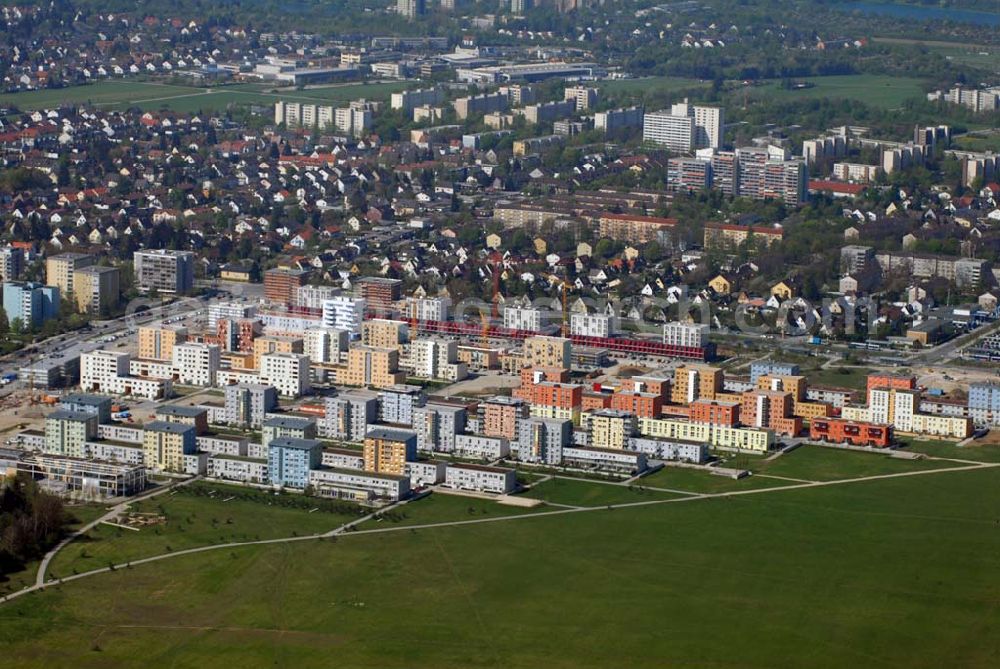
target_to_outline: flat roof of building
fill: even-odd
[[[84,412],[59,409],[50,413],[46,416],[46,420],[52,419],[55,420],[67,420],[79,422],[85,422],[96,418],[96,415]]]
[[[304,439],[289,437],[281,437],[269,441],[269,448],[275,447],[279,448],[301,450],[306,450],[321,449],[322,445],[320,441],[313,439]]]
[[[170,405],[164,405],[156,408],[156,415],[166,415],[193,418],[207,414],[208,409],[192,406]]]
[[[511,468],[505,468],[474,464],[464,463],[449,463],[449,469],[452,468],[467,469],[492,473],[503,473],[514,472],[515,470]]]
[[[114,400],[108,396],[86,393],[70,393],[61,397],[59,403],[70,403],[91,406],[99,406],[106,403],[109,404]]]
[[[370,427],[366,434],[366,438],[370,438],[394,441],[406,441],[416,437],[416,432],[410,430],[388,427]]]
[[[266,418],[263,422],[263,427],[273,427],[297,429],[304,429],[311,425],[315,424],[314,420],[310,418],[303,418],[291,416],[277,416]]]
[[[145,425],[145,430],[147,431],[168,432],[176,434],[182,434],[189,431],[193,433],[195,428],[193,426],[165,421],[155,420]]]

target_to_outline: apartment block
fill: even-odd
[[[670,231],[678,224],[677,219],[633,214],[624,214],[602,213],[598,222],[600,236],[609,238],[632,244],[644,244],[650,241],[663,241],[669,238]]]
[[[361,346],[355,346],[350,349],[347,356],[347,363],[345,367],[337,369],[336,376],[338,385],[361,386],[371,386],[377,388],[382,388],[405,383],[405,373],[398,371],[399,352],[395,349],[377,348]]]
[[[522,400],[501,396],[495,396],[482,401],[481,406],[483,419],[482,424],[482,432],[489,436],[501,436],[511,440],[517,439],[518,433],[518,425],[521,419],[527,416],[528,405]]]
[[[322,455],[322,445],[318,440],[287,437],[279,437],[270,441],[267,448],[268,464],[267,471],[269,484],[277,486],[299,489],[304,489],[310,484],[310,471],[319,467]]]
[[[46,284],[58,287],[62,294],[68,295],[74,292],[74,280],[76,271],[97,264],[97,257],[89,254],[68,252],[51,256],[46,259]],[[9,277],[5,274],[3,279],[8,281],[17,277]]]
[[[374,427],[369,429],[365,437],[363,452],[365,471],[401,476],[405,475],[406,461],[416,460],[417,446],[417,438],[415,433],[409,430],[379,427]]]
[[[24,328],[40,327],[45,320],[54,318],[58,315],[60,304],[60,293],[59,288],[52,286],[45,286],[35,282],[5,281],[2,285],[3,308],[9,323],[13,324],[16,320],[20,322]]]
[[[533,417],[523,421],[518,425],[517,456],[520,461],[545,464],[554,466],[562,463],[564,449],[572,444],[572,423],[568,419]]]
[[[458,342],[454,340],[449,340],[434,338],[420,338],[410,344],[410,366],[415,377],[446,380],[451,382],[462,380],[468,375],[467,364],[458,361]]]
[[[173,350],[176,345],[186,342],[188,333],[185,328],[178,328],[154,326],[140,326],[138,330],[138,358],[149,360],[171,361],[173,357]]]
[[[304,355],[297,353],[269,353],[261,356],[260,363],[259,379],[262,384],[273,386],[281,396],[296,398],[308,393],[310,389],[310,359]]]
[[[717,368],[703,365],[685,365],[675,370],[673,383],[671,389],[671,401],[675,404],[687,405],[699,399],[715,399],[717,394],[723,392],[724,374],[722,370]]]
[[[167,293],[185,293],[190,291],[194,284],[194,269],[195,257],[193,252],[161,249],[136,251],[134,255],[134,272],[136,286],[143,292],[155,291]]]
[[[409,341],[409,327],[405,321],[382,319],[371,319],[363,323],[362,332],[362,342],[365,346],[377,348],[402,350],[403,345]]]
[[[893,429],[891,425],[853,421],[840,418],[824,418],[811,421],[809,432],[810,440],[837,443],[845,443],[857,446],[867,446],[879,448],[889,447],[893,442]]]
[[[271,354],[287,353],[302,354],[304,351],[304,344],[302,338],[296,337],[273,335],[268,335],[255,338],[253,341],[253,367],[257,369],[261,368],[261,360],[264,355]]]
[[[504,328],[514,330],[537,332],[542,329],[542,311],[536,308],[508,306],[503,311],[503,320]]]
[[[185,463],[184,456],[197,453],[196,431],[193,426],[157,420],[144,425],[143,444],[144,464],[149,469],[181,473],[185,472]]]
[[[468,464],[452,464],[447,467],[444,485],[451,488],[479,492],[502,494],[512,493],[516,488],[516,473],[514,469]]]
[[[118,268],[93,265],[76,270],[74,274],[72,295],[78,311],[98,315],[107,314],[118,306],[120,294],[120,272]]]
[[[266,415],[277,408],[278,404],[277,390],[273,386],[258,384],[237,384],[224,386],[224,423],[231,425],[254,429],[260,429]]]
[[[354,336],[360,336],[366,309],[366,299],[347,296],[339,296],[322,302],[322,322],[324,327],[345,331]]]
[[[317,437],[317,422],[311,419],[293,416],[272,416],[265,419],[262,423],[262,434],[261,443],[263,451],[266,453],[272,440],[285,437],[303,440],[311,440]]]
[[[613,409],[601,409],[601,410],[585,412],[581,417],[581,427],[589,431],[589,445],[594,448],[609,449],[623,449],[627,447],[629,438],[635,434],[637,424],[636,415],[628,411]]]
[[[325,398],[325,415],[319,422],[320,435],[325,438],[359,442],[364,440],[368,425],[377,421],[379,413],[379,401],[375,394],[365,391],[353,391],[339,394],[335,396]]]
[[[571,340],[567,338],[546,336],[533,336],[525,339],[523,345],[523,361],[525,366],[532,367],[557,367],[570,369],[572,359],[572,347]]]
[[[284,268],[279,268],[268,269],[264,274],[264,295],[267,300],[273,303],[283,305],[291,305],[297,302],[299,289],[307,285],[310,274],[309,270]]]
[[[97,438],[98,415],[76,411],[58,410],[46,415],[44,429],[45,435],[43,452],[77,458],[82,458],[86,456],[86,442]]]

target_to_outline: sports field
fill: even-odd
[[[810,488],[782,489],[727,497],[692,499],[634,507],[522,515],[508,520],[431,528],[387,527],[328,540],[236,548],[173,558],[74,581],[0,605],[0,642],[7,667],[67,666],[86,667],[129,666],[492,667],[992,667],[1000,653],[1000,531],[1000,468],[988,467]]]
[[[875,107],[890,109],[901,106],[906,100],[924,97],[923,80],[916,78],[861,74],[804,78],[813,86],[803,89],[784,89],[779,82],[765,84],[753,89],[753,95],[777,101],[822,98],[859,100]]]
[[[632,95],[641,93],[652,94],[660,92],[669,92],[686,89],[707,87],[710,82],[680,77],[661,76],[630,79],[610,80],[599,82],[598,87],[607,94],[628,94]]]
[[[275,91],[274,87],[257,84],[229,85],[210,88],[136,81],[104,81],[95,84],[11,94],[0,94],[0,107],[16,107],[22,110],[50,108],[65,104],[90,104],[109,109],[121,109],[135,106],[145,110],[168,109],[177,112],[190,113],[206,111],[222,111],[231,105],[272,104],[278,100],[324,104],[338,104],[362,97],[374,100],[387,100],[391,93],[418,85],[413,82],[356,83],[316,87],[303,90],[288,89]]]

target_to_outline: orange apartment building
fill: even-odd
[[[814,420],[810,424],[809,436],[811,440],[883,448],[889,447],[893,442],[893,428],[889,425],[856,421],[838,418],[823,418]]]
[[[219,319],[216,326],[218,343],[223,350],[227,351],[253,353],[254,339],[261,334],[261,326],[259,321],[251,319]]]
[[[589,391],[585,390],[582,395],[581,404],[581,409],[583,412],[610,408],[613,394],[593,390]]]
[[[671,378],[667,376],[655,375],[645,375],[633,377],[623,384],[623,387],[631,384],[631,389],[637,392],[651,393],[661,396],[665,401],[671,398]]]
[[[527,415],[527,404],[521,399],[496,396],[481,402],[483,421],[482,431],[486,436],[499,437],[504,437],[510,440],[515,440],[518,435],[519,420]]]
[[[579,409],[582,403],[583,385],[577,384],[556,383],[544,381],[529,386],[530,395],[526,399],[532,405],[553,407],[566,410]]]
[[[675,369],[674,380],[671,391],[671,399],[673,403],[685,405],[700,399],[715,399],[717,394],[722,392],[723,388],[724,376],[723,370],[706,365],[686,365]]]
[[[414,434],[406,431],[379,427],[369,431],[365,438],[363,448],[363,466],[365,471],[402,476],[406,475],[406,464],[407,460],[416,458],[416,438]]]
[[[803,423],[802,418],[793,415],[794,399],[790,392],[765,390],[753,390],[743,394],[740,409],[740,417],[743,424],[753,427],[773,429],[778,435],[795,436],[801,432]]]
[[[662,412],[663,398],[657,394],[626,391],[614,393],[611,398],[611,409],[628,412],[638,417],[659,418]]]
[[[365,305],[368,310],[380,314],[386,314],[392,312],[396,302],[401,299],[402,280],[379,277],[364,277],[357,282],[358,294],[365,299]]]
[[[871,403],[871,391],[874,389],[887,389],[910,390],[916,389],[916,381],[915,376],[886,374],[871,374],[867,376],[866,391],[866,402]]]
[[[798,375],[765,375],[758,378],[757,389],[762,390],[775,390],[789,392],[793,395],[793,406],[792,415],[808,420],[819,417],[833,416],[833,408],[831,404],[823,402],[809,402],[806,398],[808,383],[806,377]]]
[[[274,268],[264,272],[264,296],[270,302],[283,305],[291,305],[296,303],[298,288],[306,285],[309,277],[308,270],[284,268]]]
[[[740,422],[740,411],[741,407],[740,403],[703,399],[699,399],[689,405],[689,419],[693,422],[705,423],[731,427],[736,427]]]
[[[175,345],[183,343],[187,340],[187,330],[183,328],[173,328],[149,326],[139,327],[138,338],[138,358],[149,360],[172,361],[172,353]]]

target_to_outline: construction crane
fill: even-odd
[[[559,284],[561,288],[562,316],[562,322],[561,333],[563,337],[569,336],[569,322],[568,299],[569,291],[575,287],[575,285],[561,277],[549,273],[548,278],[553,281]]]
[[[499,315],[500,283],[501,266],[503,262],[503,258],[499,252],[495,251],[488,256],[488,260],[491,270],[492,290],[490,314],[483,312],[481,316],[482,322],[481,338],[484,346],[488,347],[490,343],[490,334],[491,322],[495,323]]]

